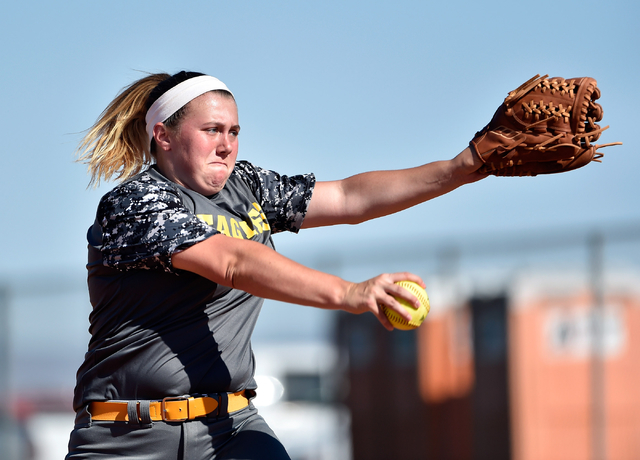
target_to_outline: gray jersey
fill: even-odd
[[[314,175],[284,176],[258,168],[246,162],[238,162],[223,190],[212,197],[206,197],[177,185],[162,176],[155,168],[151,168],[107,193],[100,202],[95,223],[89,230],[88,286],[93,310],[90,316],[91,341],[83,363],[78,372],[74,408],[79,410],[91,401],[126,399],[160,399],[169,396],[232,392],[255,387],[253,378],[254,362],[250,338],[263,301],[245,292],[218,285],[193,273],[174,269],[170,261],[173,254],[218,233],[236,238],[251,239],[273,248],[271,233],[299,230],[305,215],[315,182]]]

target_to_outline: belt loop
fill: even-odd
[[[218,414],[226,414],[229,412],[228,409],[228,393],[219,393],[218,395],[217,393],[218,401]]]
[[[89,404],[87,404],[82,410],[80,417],[78,417],[82,419],[84,414],[86,414],[85,418],[87,415],[88,417],[88,427],[91,427],[92,425],[92,417],[91,413],[89,409]]]
[[[206,416],[209,418],[219,418],[220,414],[222,413],[221,410],[221,399],[220,394],[216,393],[217,394],[209,394],[206,396],[216,399],[217,403],[215,410],[211,412]]]
[[[139,402],[140,422],[143,428],[149,428],[153,425],[150,413],[150,400],[141,400]]]
[[[137,410],[137,401],[135,400],[130,400],[128,401],[127,402],[127,407],[128,419],[129,423],[134,424],[138,424],[140,423]]]

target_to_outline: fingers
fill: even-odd
[[[360,283],[351,283],[340,308],[350,313],[359,314],[370,312],[374,314],[385,328],[389,330],[394,329],[385,314],[384,308],[390,309],[408,321],[411,321],[411,313],[399,302],[404,301],[415,308],[419,307],[419,301],[410,291],[395,283],[401,281],[412,281],[425,288],[424,281],[417,275],[407,272],[384,274]]]
[[[376,308],[373,312],[384,327],[388,330],[394,330],[384,311],[384,307],[392,310],[408,321],[411,321],[412,317],[411,313],[402,305],[398,299],[404,300],[415,308],[420,307],[420,302],[410,291],[395,283],[399,281],[412,281],[425,288],[424,281],[418,276],[408,272],[402,272],[398,273],[380,275],[372,280],[379,286],[380,292],[375,291],[379,296],[376,300]]]
[[[389,292],[384,302],[380,305],[381,315],[386,317],[384,310],[384,308],[393,311],[409,322],[412,318],[412,313],[404,306],[407,305],[412,307],[416,310],[419,306],[419,301],[411,292],[400,286],[393,285],[397,287],[393,289],[393,292]],[[405,304],[401,303],[400,300],[404,300]]]
[[[381,305],[379,305],[379,312],[374,314],[375,315],[383,326],[384,328],[391,332],[394,328],[390,321],[389,320],[386,316]]]
[[[395,283],[399,281],[410,281],[415,282],[421,286],[421,287],[426,288],[425,284],[421,277],[412,273],[408,272],[400,272],[396,273],[381,275],[379,276],[388,276],[392,283]]]

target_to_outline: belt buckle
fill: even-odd
[[[168,422],[183,422],[189,420],[189,406],[188,401],[191,397],[187,395],[182,396],[172,397],[166,397],[162,399],[161,404],[161,416],[163,421]],[[166,411],[166,401],[187,401],[186,408],[186,413],[187,411],[186,417],[177,419],[167,418]]]

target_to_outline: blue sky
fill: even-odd
[[[403,214],[357,227],[311,231],[289,244],[302,247],[372,236],[430,236],[578,224],[589,225],[639,218],[637,173],[640,165],[635,127],[640,96],[636,82],[640,68],[639,4],[626,1],[568,1],[556,6],[519,2],[325,1],[321,2],[111,1],[5,2],[0,8],[2,107],[2,226],[0,274],[70,269],[85,261],[85,232],[93,218],[97,201],[111,184],[90,191],[84,166],[73,162],[73,152],[81,136],[120,89],[147,72],[193,69],[220,77],[237,95],[242,127],[240,157],[287,174],[314,171],[320,179],[336,179],[368,169],[399,168],[450,157],[465,147],[473,134],[485,124],[508,91],[538,72],[565,77],[593,76],[603,92],[604,124],[612,125],[600,141],[622,141],[625,145],[605,150],[605,161],[564,175],[518,179],[490,178]]]
[[[312,1],[102,1],[26,2],[4,2],[0,8],[2,137],[0,279],[45,279],[52,274],[67,274],[83,284],[87,228],[91,224],[99,198],[112,184],[89,191],[85,166],[73,162],[77,141],[121,88],[148,72],[194,70],[217,76],[236,94],[242,128],[239,157],[286,174],[314,171],[320,180],[337,179],[366,170],[408,167],[454,156],[488,120],[509,91],[537,73],[566,77],[596,77],[602,90],[603,124],[611,126],[600,142],[622,141],[625,145],[604,150],[604,161],[567,174],[530,178],[489,178],[402,213],[358,226],[315,230],[277,237],[276,246],[294,259],[369,243],[372,251],[398,241],[437,239],[569,227],[585,229],[640,221],[638,170],[637,112],[640,102],[637,80],[640,69],[639,3],[619,0],[535,4],[519,1]]]

